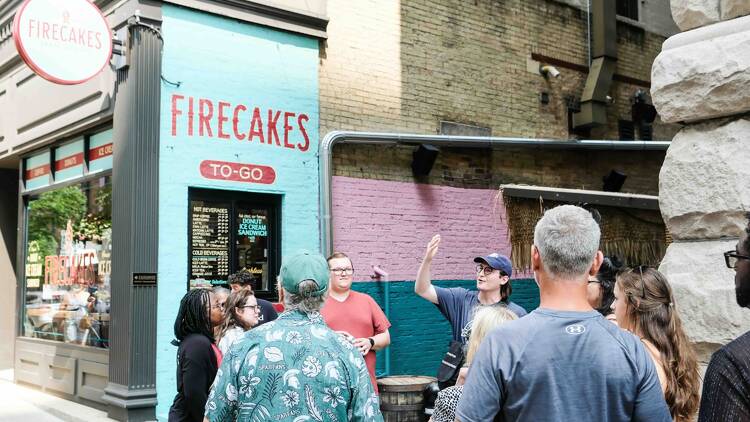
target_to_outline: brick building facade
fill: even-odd
[[[680,126],[661,123],[658,116],[651,126],[643,130],[635,124],[630,135],[621,131],[622,121],[632,121],[631,107],[638,92],[648,98],[651,65],[665,39],[664,28],[652,30],[650,23],[617,17],[617,65],[610,92],[612,101],[607,110],[607,124],[587,131],[573,131],[570,116],[576,110],[588,75],[589,29],[586,6],[572,1],[451,1],[351,2],[336,0],[328,1],[328,39],[320,44],[320,138],[333,131],[471,135],[539,139],[642,139],[669,140]],[[658,173],[664,158],[664,151],[571,150],[515,148],[442,148],[429,175],[416,178],[411,169],[413,146],[342,144],[332,149],[333,248],[351,254],[356,269],[355,280],[369,282],[372,264],[389,271],[392,336],[390,375],[409,373],[433,375],[450,337],[447,323],[435,307],[413,294],[413,281],[427,241],[437,231],[446,239],[433,268],[435,284],[474,288],[472,257],[491,252],[511,253],[504,210],[497,193],[498,185],[512,183],[576,189],[602,190],[602,177],[614,168],[628,175],[623,192],[658,195]],[[516,277],[512,299],[530,310],[538,305],[538,289],[528,273]],[[371,294],[382,305],[385,300],[383,283],[355,283],[355,289]],[[544,77],[539,71],[540,65],[554,65],[560,77]],[[378,371],[384,372],[382,352]]]
[[[587,74],[589,48],[587,10],[552,0],[475,1],[471,2],[447,1],[355,2],[333,0],[328,2],[328,38],[321,47],[320,70],[321,135],[336,130],[380,131],[439,134],[441,120],[489,128],[493,136],[505,136],[560,139],[578,137],[568,129],[568,108],[580,99]],[[651,67],[665,37],[647,30],[646,24],[619,18],[617,25],[618,60],[612,91],[614,103],[609,108],[609,124],[584,137],[594,139],[618,139],[618,119],[630,120],[631,99],[639,89],[648,93]],[[676,131],[676,126],[663,124],[656,120],[653,139],[669,140]],[[545,78],[538,73],[539,64],[554,64],[562,74],[557,78]],[[540,97],[546,92],[550,103],[543,104]]]

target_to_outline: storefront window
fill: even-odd
[[[226,284],[230,274],[240,271],[247,271],[254,277],[253,289],[263,297],[275,298],[275,280],[278,270],[280,243],[280,197],[275,195],[200,189],[190,189],[189,237],[189,288],[203,288]]]
[[[103,348],[108,348],[110,299],[111,247],[111,183],[109,175],[77,184],[45,192],[29,198],[27,204],[27,240],[26,247],[24,336]]]

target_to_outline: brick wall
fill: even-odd
[[[473,189],[373,179],[361,179],[337,176],[333,180],[334,249],[348,253],[355,267],[355,280],[369,280],[372,265],[380,265],[389,275],[390,301],[392,374],[412,374],[433,375],[450,339],[450,327],[435,306],[414,294],[414,279],[427,243],[434,233],[440,233],[443,239],[440,250],[432,266],[432,277],[439,286],[475,289],[473,258],[491,252],[510,253],[502,204],[493,189]],[[530,311],[538,306],[538,289],[533,280],[514,278],[512,300]],[[355,289],[369,294],[385,308],[385,283],[361,282],[353,284]],[[379,356],[379,371],[384,371],[384,357]]]
[[[586,12],[551,0],[462,1],[456,0],[362,1],[329,0],[329,37],[320,48],[320,136],[334,130],[439,133],[440,120],[489,127],[493,136],[569,139],[574,136],[568,130],[568,106],[580,99],[587,73],[570,68],[587,64]],[[398,146],[338,145],[333,154],[333,204],[334,248],[351,254],[360,280],[367,279],[370,265],[378,264],[391,274],[391,281],[392,374],[433,374],[450,338],[450,328],[435,307],[413,294],[413,281],[427,241],[434,232],[440,231],[446,240],[434,267],[435,277],[450,280],[436,283],[472,287],[470,258],[488,249],[508,250],[500,204],[493,200],[498,184],[519,183],[570,188],[601,189],[601,178],[614,168],[629,175],[622,191],[656,195],[658,191],[658,174],[665,152],[540,150],[508,148],[494,150],[443,148],[430,175],[417,181],[411,174],[412,147]],[[614,102],[608,109],[609,125],[591,132],[590,139],[617,139],[617,119],[630,119],[631,98],[639,88],[647,91],[651,65],[665,38],[619,22],[618,27],[619,55],[617,73],[646,83],[613,82],[611,92]],[[513,300],[532,310],[538,303],[538,291],[533,280],[514,280]],[[532,53],[553,58],[573,65],[559,68],[562,77],[547,80],[535,72]],[[354,288],[371,294],[382,304],[384,283],[356,283]],[[671,139],[677,128],[655,122],[654,139]],[[549,104],[540,103],[540,93],[549,94]],[[499,236],[482,236],[487,226]]]
[[[490,127],[493,135],[561,139],[569,139],[567,103],[580,98],[586,77],[583,71],[560,68],[561,78],[547,80],[526,69],[532,52],[579,65],[587,65],[588,52],[585,11],[550,0],[466,1],[453,0],[367,1],[330,0],[328,4],[329,17],[328,40],[321,45],[320,78],[321,136],[333,130],[387,131],[392,132],[438,133],[440,120],[445,120]],[[646,81],[650,80],[650,67],[665,38],[619,21],[618,26],[618,74]],[[613,105],[609,107],[609,126],[590,133],[592,138],[617,139],[617,118],[630,117],[630,98],[639,88],[648,92],[648,87],[615,81],[612,87]],[[670,140],[677,128],[657,122],[653,136]],[[549,105],[540,104],[540,92],[549,93]]]
[[[601,190],[603,177],[612,169],[622,170],[628,177],[621,191],[653,195],[658,195],[658,174],[665,155],[665,151],[597,151],[506,148],[495,150],[443,148],[429,176],[418,181],[430,184],[477,189],[496,189],[500,184],[517,183],[577,189]],[[339,176],[407,182],[418,182],[411,173],[411,164],[413,147],[402,146],[358,145],[343,144],[336,147],[333,154],[333,171],[335,176]]]
[[[371,265],[378,265],[385,269],[392,280],[414,280],[427,244],[435,233],[440,233],[442,238],[441,246],[432,268],[432,279],[473,279],[475,268],[472,258],[494,252],[510,255],[510,248],[502,203],[496,200],[497,191],[486,189],[466,189],[433,185],[341,177],[334,177],[332,190],[333,196],[334,248],[347,253],[358,270],[355,274],[355,280],[369,280]]]

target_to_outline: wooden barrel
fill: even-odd
[[[392,376],[380,378],[377,380],[380,397],[380,407],[385,422],[419,422],[426,421],[427,417],[424,413],[425,405],[423,393],[426,387],[431,383],[436,381],[435,377],[402,375],[400,376]]]

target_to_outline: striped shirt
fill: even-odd
[[[723,347],[713,354],[705,375],[699,415],[699,422],[711,422],[750,421],[750,332],[748,332]]]

